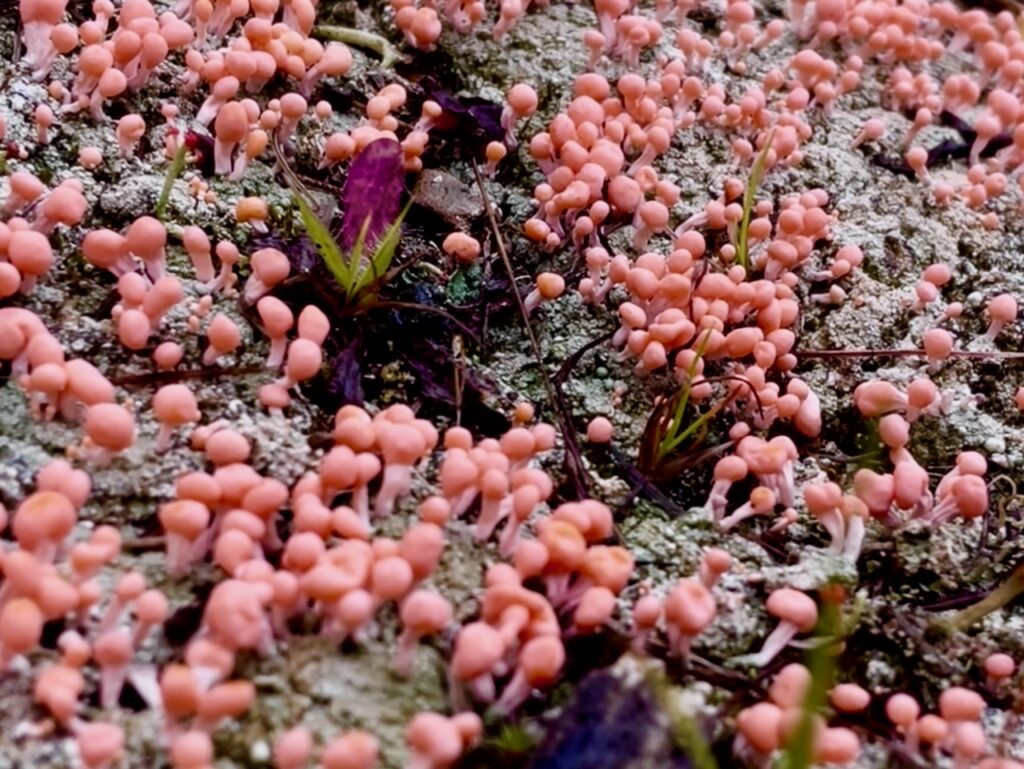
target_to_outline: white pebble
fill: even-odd
[[[250,760],[256,763],[267,763],[271,756],[271,752],[267,742],[258,740],[250,746]]]
[[[984,445],[986,452],[992,454],[1005,452],[1006,448],[1004,439],[1000,436],[993,436],[985,440]]]

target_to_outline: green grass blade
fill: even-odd
[[[164,215],[174,183],[184,169],[185,165],[187,149],[183,142],[178,148],[168,169],[158,200],[154,209],[154,213],[158,219],[163,219]]]
[[[689,759],[694,769],[718,769],[718,765],[709,745],[693,720],[681,716],[676,718],[674,724],[677,743]]]
[[[767,155],[771,148],[774,131],[770,131],[762,149],[755,160],[744,192],[742,217],[737,235],[736,252],[736,263],[745,268],[749,267],[749,226],[757,192],[763,180],[766,171]]]
[[[301,219],[306,233],[314,244],[319,254],[339,285],[346,294],[350,291],[353,281],[353,275],[345,263],[344,257],[340,248],[328,229],[314,212],[304,197],[297,190],[293,189],[293,196],[299,209]]]
[[[809,769],[814,760],[815,716],[820,712],[826,702],[828,692],[832,686],[836,668],[835,647],[833,643],[825,642],[809,649],[805,659],[805,663],[811,675],[811,682],[802,707],[803,713],[795,734],[786,750],[782,764],[783,769]],[[833,638],[842,629],[837,606],[827,600],[823,605],[816,635],[819,639]]]
[[[717,762],[705,736],[694,719],[689,715],[680,711],[677,699],[669,694],[672,688],[662,671],[650,671],[646,677],[649,687],[669,720],[674,743],[687,757],[693,769],[719,769]]]
[[[410,200],[403,209],[397,218],[387,230],[375,248],[365,269],[359,277],[356,289],[357,295],[367,288],[380,281],[388,272],[400,241],[402,224],[414,201]]]
[[[366,236],[371,220],[370,214],[365,219],[360,229],[355,243],[348,257],[348,268],[352,278],[347,293],[347,300],[352,301],[359,294],[367,268],[363,263],[363,257],[365,249]]]
[[[327,227],[314,212],[302,182],[287,163],[276,138],[270,143],[279,166],[284,175],[300,213],[300,217],[306,234],[314,244],[321,258],[333,276],[338,285],[346,295],[350,292],[354,276],[348,269],[341,249]]]
[[[696,373],[698,364],[702,360],[711,332],[707,332],[699,340],[696,347],[696,355],[687,370],[687,381],[676,394],[676,406],[673,414],[661,438],[656,455],[657,464],[668,457],[692,432],[683,428],[686,409],[688,405],[692,388],[692,381]]]

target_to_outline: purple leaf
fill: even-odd
[[[501,127],[500,120],[503,106],[479,97],[457,97],[439,89],[429,90],[429,97],[442,107],[442,118],[438,123],[436,132],[457,144],[456,155],[474,158],[481,162],[484,158],[484,151],[487,144],[493,141],[502,142],[505,138],[505,130]]]
[[[331,369],[328,391],[343,404],[353,404],[362,405],[364,401],[364,395],[361,384],[362,370],[361,364],[359,336],[341,350],[330,363]]]
[[[306,274],[312,272],[322,261],[313,243],[308,236],[302,235],[297,237],[287,238],[280,233],[272,229],[267,234],[255,234],[251,241],[253,250],[265,248],[274,248],[285,254],[289,260],[292,272],[296,274]]]
[[[404,192],[405,172],[401,145],[393,139],[382,138],[368,144],[351,163],[341,197],[343,215],[340,242],[342,249],[346,252],[351,252],[365,223],[370,219],[365,238],[365,248],[369,252],[398,217],[401,209],[401,200]]]

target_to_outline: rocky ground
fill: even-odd
[[[635,554],[640,580],[623,594],[623,608],[644,588],[661,588],[696,569],[702,546],[725,547],[738,563],[723,581],[718,619],[694,646],[702,662],[686,674],[670,666],[663,691],[643,677],[660,663],[628,658],[596,683],[613,707],[637,688],[651,712],[633,708],[644,754],[586,766],[668,766],[679,760],[670,745],[674,719],[683,713],[710,727],[711,742],[729,733],[719,714],[762,689],[765,676],[729,661],[756,648],[770,627],[762,602],[769,590],[785,585],[810,591],[838,581],[850,592],[850,629],[838,673],[877,693],[909,689],[929,703],[948,682],[982,681],[978,660],[995,648],[1024,657],[1020,607],[997,611],[967,633],[936,639],[925,631],[941,608],[965,605],[1010,574],[1024,524],[1015,484],[1024,479],[1024,420],[1012,397],[1023,378],[1017,360],[954,360],[932,376],[945,397],[944,417],[915,425],[912,445],[919,461],[938,476],[964,448],[982,451],[1002,474],[987,518],[935,528],[872,529],[858,565],[827,555],[823,530],[803,517],[781,538],[756,525],[726,536],[714,530],[697,504],[707,494],[708,466],[662,486],[672,505],[635,495],[623,467],[634,458],[660,379],[638,379],[615,351],[601,345],[583,356],[561,387],[577,430],[595,415],[607,415],[615,427],[615,451],[583,446],[588,488],[618,510],[618,536]],[[948,263],[954,277],[943,298],[965,303],[964,317],[952,326],[963,349],[985,351],[983,303],[997,291],[1024,296],[1024,255],[1019,194],[1005,195],[996,206],[1002,224],[991,232],[962,204],[939,209],[916,180],[893,174],[872,162],[873,151],[894,153],[908,119],[879,107],[887,73],[869,65],[861,89],[812,119],[814,133],[801,166],[768,174],[762,189],[771,196],[818,187],[829,191],[835,247],[857,243],[867,258],[845,287],[850,298],[839,308],[805,302],[798,333],[800,350],[916,349],[942,310],[910,313],[914,285],[925,265]],[[182,438],[164,455],[151,450],[157,426],[146,416],[159,378],[147,359],[118,345],[108,318],[114,280],[90,268],[75,248],[82,231],[60,231],[58,265],[25,304],[39,314],[68,350],[106,371],[140,416],[140,439],[110,467],[95,470],[81,528],[106,523],[120,526],[127,543],[118,567],[138,569],[169,595],[175,615],[165,637],[144,652],[158,664],[175,655],[195,627],[213,566],[172,582],[161,569],[155,507],[171,495],[174,477],[201,464]],[[284,642],[275,655],[244,662],[260,696],[247,717],[217,732],[218,769],[267,766],[271,735],[299,722],[322,738],[351,727],[366,728],[381,739],[383,767],[402,766],[404,724],[417,710],[445,708],[444,637],[423,648],[410,681],[398,680],[387,667],[398,621],[381,615],[366,645],[339,650],[313,637]],[[355,71],[338,86],[358,102],[392,78],[414,86],[431,74],[453,93],[499,100],[511,84],[529,81],[541,96],[541,110],[521,132],[534,133],[570,98],[570,83],[587,58],[579,36],[596,22],[589,4],[557,4],[532,10],[499,46],[482,30],[464,37],[447,30],[437,49],[382,71],[376,56],[354,47]],[[0,116],[7,122],[7,167],[29,169],[51,184],[72,176],[82,180],[91,209],[89,226],[118,228],[154,208],[169,167],[157,140],[129,159],[118,156],[111,125],[63,118],[47,147],[35,143],[29,116],[45,90],[12,62],[17,30],[11,13],[0,19]],[[267,344],[237,302],[220,298],[215,307],[239,322],[244,342],[236,356],[188,375],[207,423],[224,417],[254,442],[253,466],[290,484],[321,457],[331,417],[314,387],[295,399],[285,418],[256,408]],[[904,384],[928,364],[917,357],[801,358],[799,373],[822,398],[823,437],[804,446],[797,478],[847,478],[866,430],[850,404],[853,387],[871,375]],[[532,706],[515,727],[491,722],[479,766],[560,766],[558,736],[577,729],[572,693],[588,670],[615,658],[628,622],[624,620],[598,640],[586,640],[567,680],[544,705]],[[516,313],[498,301],[483,346],[468,344],[465,368],[483,384],[481,413],[507,415],[521,399],[536,403],[543,418],[553,419],[535,359]],[[80,439],[77,426],[33,420],[14,381],[0,387],[0,501],[11,507],[31,489],[35,471]],[[295,220],[288,193],[266,157],[239,184],[207,179],[218,200],[200,204],[187,191],[187,175],[175,182],[169,201],[167,225],[199,224],[214,237],[246,242],[253,234],[233,221],[234,203],[241,194],[263,196],[277,226]],[[657,167],[683,191],[674,222],[699,210],[728,177],[748,174],[731,159],[724,135],[698,127],[683,133]],[[523,146],[485,186],[518,273],[524,279],[542,268],[570,269],[573,253],[539,253],[519,235],[538,175]],[[18,667],[0,679],[0,769],[71,766],[71,739],[29,737],[26,725],[39,718]],[[470,167],[453,160],[423,173],[411,222],[457,222],[490,243],[489,274],[503,276]],[[615,328],[615,318],[570,292],[534,315],[534,328],[550,375],[584,345]],[[475,615],[475,591],[496,551],[472,544],[468,524],[456,524],[435,581],[465,620]],[[129,735],[125,769],[158,765],[153,739],[160,719],[133,701],[112,716]],[[200,337],[185,330],[189,307],[202,294],[176,241],[169,269],[183,280],[189,299],[170,314],[164,336],[186,340],[186,360],[195,360]],[[738,92],[792,54],[795,43],[788,34],[752,58],[746,80],[712,63],[707,76]],[[376,404],[417,396],[416,373],[396,362],[367,371]],[[385,13],[321,0],[322,20],[353,25],[394,37]],[[160,100],[174,98],[180,60],[162,65],[159,83],[127,103],[156,126]],[[426,263],[443,264],[438,246],[446,226],[410,225],[404,249],[424,249]],[[338,109],[326,125],[307,125],[297,146],[298,158],[315,157],[318,140],[356,119]],[[847,147],[866,117],[883,116],[891,145],[851,152]],[[857,767],[892,766],[887,733],[875,712],[861,725],[879,735]],[[446,278],[446,288],[476,301],[484,278],[480,267]],[[430,466],[392,524],[399,530],[433,482]],[[104,148],[105,164],[91,174],[76,165],[78,149],[88,143]],[[1010,328],[998,338],[999,351],[1024,351],[1022,328]],[[1007,723],[1008,748],[1024,759],[1024,730]],[[926,147],[955,136],[949,129],[931,127],[919,139]],[[939,178],[962,179],[962,161],[932,171]],[[439,280],[437,270],[416,268],[403,281]],[[765,19],[781,13],[774,3],[757,7]],[[835,249],[829,246],[810,269],[825,266]],[[404,332],[429,328],[414,318]]]

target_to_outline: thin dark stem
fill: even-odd
[[[495,238],[497,248],[511,284],[513,293],[550,402],[560,423],[564,443],[565,461],[567,473],[579,498],[588,496],[585,476],[575,429],[567,415],[567,409],[546,368],[540,345],[529,319],[529,315],[522,296],[516,287],[515,274],[478,164],[474,159],[471,164],[489,225]]]
[[[479,343],[479,337],[466,325],[443,309],[420,303],[385,300],[375,300],[344,314],[353,316],[380,309],[415,310],[439,315],[455,325],[466,335],[472,339],[475,343]]]
[[[998,586],[976,603],[960,611],[951,618],[933,623],[934,627],[949,634],[953,632],[962,632],[981,620],[989,614],[1009,604],[1024,592],[1024,566],[1018,566],[1005,582]]]
[[[191,379],[214,379],[225,376],[234,376],[263,373],[274,371],[262,365],[241,367],[219,368],[213,367],[200,369],[157,371],[111,378],[111,383],[120,387],[141,386],[162,383],[174,382]]]
[[[611,331],[596,338],[587,343],[568,357],[556,374],[554,380],[559,386],[565,383],[568,379],[573,369],[577,366],[584,355],[591,350],[614,337],[615,331]]]
[[[464,391],[465,373],[464,367],[465,361],[465,354],[461,336],[455,334],[452,339],[453,359],[453,384],[455,415],[455,419],[456,425],[461,425],[463,396]]]

